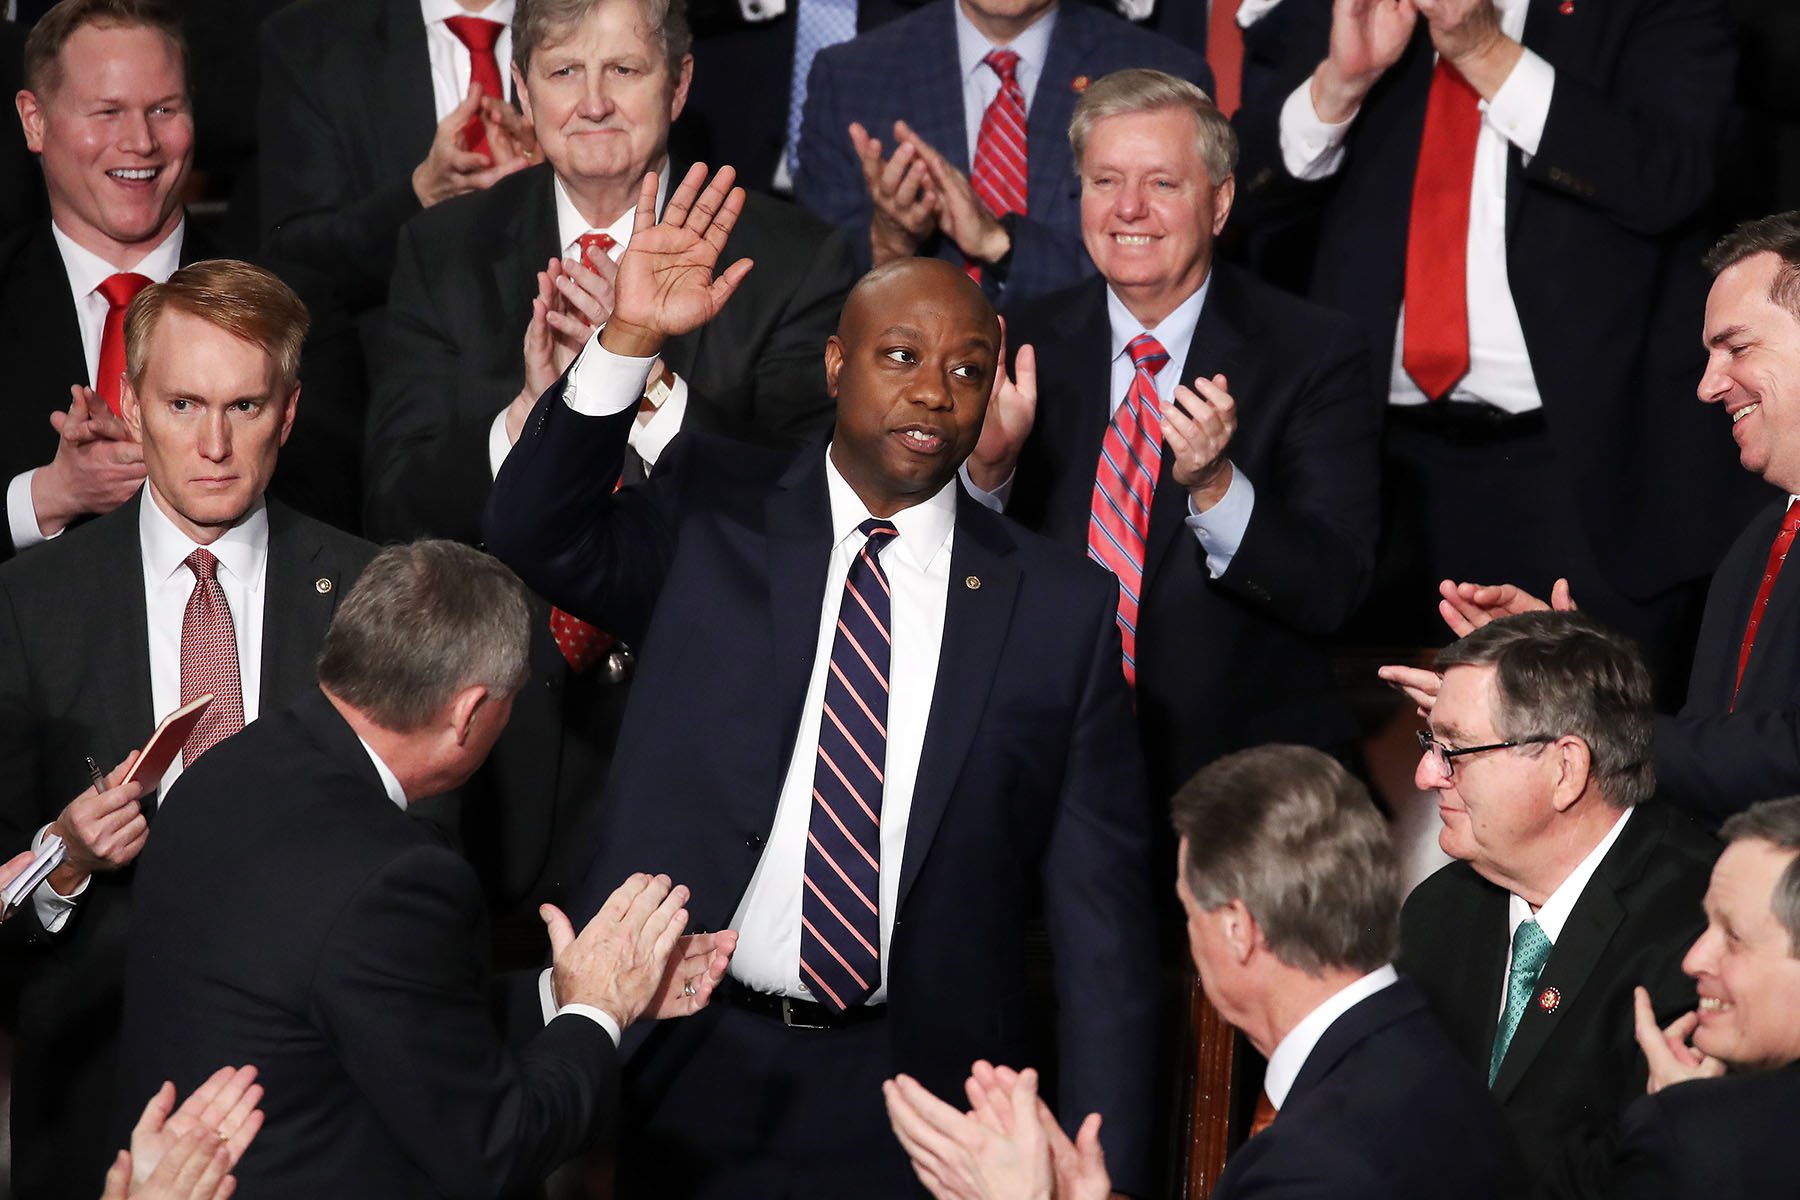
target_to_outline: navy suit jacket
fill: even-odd
[[[902,119],[958,169],[969,172],[974,148],[968,145],[953,9],[956,0],[936,0],[917,11],[817,55],[809,78],[795,196],[805,207],[848,232],[860,265],[869,265],[871,203],[847,129],[856,120],[891,151],[894,121]],[[1011,304],[1077,281],[1093,273],[1079,230],[1079,182],[1066,133],[1079,91],[1088,81],[1127,67],[1152,67],[1192,80],[1210,92],[1213,78],[1203,58],[1186,48],[1083,4],[1066,2],[1058,8],[1046,58],[1027,112],[1027,212],[1014,229],[1012,251],[1003,269],[984,273],[984,282],[999,283],[999,296]],[[921,251],[961,263],[961,254],[948,239],[934,237]]]
[[[959,495],[939,672],[912,802],[887,970],[894,1067],[955,1098],[972,1060],[1023,1061],[1028,1010],[1024,926],[1041,905],[1053,940],[1060,1029],[1060,1113],[1068,1120],[1103,1111],[1109,1161],[1122,1187],[1144,1195],[1153,1147],[1154,989],[1118,983],[1155,978],[1149,805],[1119,664],[1114,582],[1096,568]],[[566,408],[560,383],[541,399],[494,486],[487,513],[487,545],[547,599],[614,632],[639,649],[638,670],[598,824],[595,858],[570,914],[583,920],[633,871],[665,872],[693,890],[689,908],[696,928],[725,929],[750,882],[772,824],[813,665],[831,538],[823,446],[816,443],[795,455],[682,433],[644,485],[612,492],[632,415],[588,419]]]
[[[1377,446],[1382,410],[1366,384],[1366,355],[1359,333],[1343,316],[1285,295],[1224,264],[1217,264],[1179,379],[1225,373],[1237,402],[1239,423],[1228,456],[1255,488],[1255,507],[1238,552],[1221,578],[1210,577],[1204,551],[1186,524],[1188,494],[1174,479],[1167,448],[1151,512],[1139,616],[1137,710],[1155,793],[1168,795],[1197,769],[1224,753],[1272,740],[1330,747],[1351,742],[1356,729],[1334,686],[1324,643],[1361,600],[1372,568],[1378,518]],[[1111,337],[1104,282],[1096,278],[1009,312],[1009,341],[1036,349],[1040,386],[1036,423],[1017,467],[1007,513],[1059,541],[1085,551],[1096,468],[1109,418]]]
[[[1605,1195],[1611,1200],[1753,1200],[1792,1193],[1800,1173],[1800,1140],[1793,1137],[1793,1117],[1800,1108],[1800,1063],[1778,1069],[1682,1083],[1636,1100],[1627,1111],[1615,1174]]]
[[[1405,978],[1353,1005],[1328,1027],[1307,1057],[1274,1123],[1231,1157],[1214,1193],[1214,1200],[1292,1200],[1328,1196],[1338,1200],[1511,1200],[1518,1195],[1516,1156],[1499,1112],[1480,1079],[1460,1058],[1431,1015],[1419,990]]]

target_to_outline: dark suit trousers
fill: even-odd
[[[919,1194],[906,1159],[888,1125],[880,1085],[893,1072],[890,1029],[885,1018],[840,1029],[792,1029],[773,1018],[743,1010],[723,997],[696,1016],[660,1025],[628,1064],[615,1200],[909,1200]]]

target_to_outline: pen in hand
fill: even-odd
[[[103,793],[106,789],[105,776],[94,757],[88,754],[85,759],[96,794]]]

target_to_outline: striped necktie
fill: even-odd
[[[1170,356],[1154,337],[1142,333],[1126,347],[1136,368],[1125,398],[1117,408],[1103,438],[1092,499],[1088,535],[1089,556],[1113,572],[1119,581],[1118,621],[1123,647],[1123,670],[1129,684],[1135,686],[1135,636],[1151,504],[1161,467],[1162,445],[1155,378]]]
[[[878,554],[899,532],[890,521],[872,518],[858,526],[866,540],[850,567],[841,598],[824,694],[806,852],[802,914],[801,969],[810,989],[839,1011],[865,1001],[880,982],[880,822],[886,746],[891,594]]]

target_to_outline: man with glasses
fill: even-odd
[[[1678,965],[1701,926],[1698,908],[1718,846],[1674,808],[1649,800],[1656,784],[1650,754],[1652,710],[1649,674],[1632,645],[1576,612],[1539,612],[1498,619],[1442,651],[1436,660],[1443,684],[1430,711],[1415,783],[1438,797],[1441,848],[1457,859],[1416,888],[1403,908],[1401,968],[1419,983],[1456,1046],[1487,1078],[1517,1137],[1537,1196],[1584,1195],[1609,1162],[1619,1112],[1644,1089],[1645,1068],[1633,1038],[1633,986],[1644,984],[1660,1021],[1693,1007],[1693,988]]]

